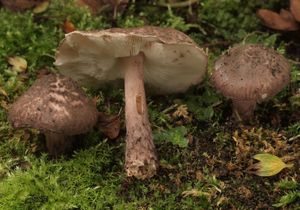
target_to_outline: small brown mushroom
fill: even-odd
[[[75,82],[68,77],[56,74],[47,74],[36,80],[30,88],[14,102],[9,110],[8,118],[14,128],[34,128],[39,130],[45,134],[47,148],[50,155],[56,157],[64,153],[69,151],[72,147],[73,136],[88,132],[96,123],[98,119],[98,112],[95,104],[92,100],[88,99],[84,92],[78,86]]]
[[[285,87],[290,82],[290,66],[287,60],[281,55],[272,49],[270,49],[257,45],[250,44],[248,45],[242,45],[232,48],[222,56],[215,62],[214,69],[212,74],[211,81],[216,89],[222,93],[226,97],[232,99],[233,105],[233,113],[236,117],[246,121],[252,118],[256,104],[261,102],[275,95]]]
[[[149,178],[156,174],[158,166],[158,162],[153,141],[151,126],[148,117],[145,90],[144,85],[153,92],[162,94],[182,92],[188,89],[191,85],[198,84],[203,78],[206,71],[207,61],[207,57],[203,50],[199,47],[188,36],[174,29],[146,26],[141,28],[123,29],[117,28],[95,32],[87,32],[75,31],[66,35],[57,52],[55,64],[62,73],[71,77],[83,84],[95,87],[124,78],[125,94],[125,117],[127,133],[126,138],[125,170],[128,176],[134,176],[141,179]]]

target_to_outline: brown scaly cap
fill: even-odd
[[[290,66],[287,60],[281,55],[272,49],[265,48],[259,45],[241,45],[231,49],[222,56],[215,62],[214,69],[211,80],[216,89],[222,93],[226,97],[237,100],[255,100],[258,102],[262,101],[275,95],[289,83],[290,77]]]
[[[66,35],[64,39],[61,43],[57,51],[55,64],[62,74],[67,75],[82,84],[96,87],[109,82],[123,78],[122,65],[119,58],[134,56],[143,53],[144,57],[144,75],[145,85],[154,92],[162,94],[169,93],[183,92],[192,85],[198,84],[203,78],[206,72],[207,62],[207,56],[204,52],[195,42],[182,32],[169,28],[163,28],[151,26],[145,26],[145,27],[126,29],[117,28],[93,32],[75,31]]]
[[[97,121],[97,110],[95,104],[87,98],[85,94],[74,81],[67,77],[55,74],[50,74],[37,79],[29,89],[13,103],[9,111],[8,116],[9,120],[15,128],[27,128],[25,127],[35,128],[47,132],[61,133],[67,135],[75,135],[87,132],[94,126]]]

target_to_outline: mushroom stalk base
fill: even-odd
[[[66,136],[62,134],[59,134],[51,132],[47,132],[46,134],[45,132],[46,141],[46,145],[50,156],[55,157],[57,157],[66,153],[70,152],[72,149],[73,138],[70,136]]]
[[[148,117],[147,107],[145,95],[143,71],[143,62],[144,58],[143,54],[137,54],[139,55],[122,58],[122,62],[124,69],[125,97],[125,109],[126,131],[127,129],[126,139],[125,168],[127,176],[133,176],[139,179],[144,179],[149,178],[155,175],[158,167],[155,147],[153,141],[152,132]]]
[[[253,118],[254,110],[256,106],[256,101],[254,100],[232,100],[233,104],[233,114],[236,119],[240,121],[248,121],[252,119]]]

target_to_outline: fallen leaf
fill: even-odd
[[[7,60],[10,65],[12,65],[12,70],[17,72],[19,73],[24,72],[27,68],[27,62],[24,58],[17,56],[11,56],[13,57],[8,57]]]
[[[287,31],[294,31],[299,29],[299,26],[295,20],[292,16],[287,15],[288,11],[285,10],[281,11],[281,14],[279,14],[270,10],[264,9],[259,9],[257,12],[257,16],[261,19],[264,25],[268,27],[276,30]]]
[[[295,21],[295,20],[291,12],[287,10],[283,9],[281,9],[279,13],[279,14],[284,20],[289,21]]]
[[[290,0],[290,10],[294,17],[299,23],[300,21],[300,1],[298,0]]]
[[[50,2],[48,1],[44,1],[40,3],[33,9],[33,13],[38,14],[44,12],[48,9]]]
[[[65,20],[64,24],[63,25],[63,30],[65,33],[69,33],[75,31],[76,29],[73,23],[68,20]]]
[[[110,116],[106,114],[99,112],[98,117],[98,121],[97,126],[101,132],[103,132],[108,138],[113,139],[117,138],[119,134],[120,130],[120,120],[118,116]]]
[[[280,158],[274,155],[265,153],[267,154],[258,154],[253,157],[255,159],[261,162],[259,162],[250,166],[247,170],[259,176],[267,177],[268,176],[272,176],[278,174],[281,170],[285,168],[289,168],[293,167],[293,164],[287,164],[283,162]]]

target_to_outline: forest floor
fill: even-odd
[[[0,7],[0,210],[65,209],[160,209],[164,210],[187,209],[300,209],[300,173],[299,169],[300,133],[300,31],[282,33],[266,28],[256,16],[256,9],[265,8],[277,11],[288,6],[286,2],[278,0],[265,1],[217,0],[203,0],[186,7],[168,7],[155,1],[140,0],[119,9],[114,19],[110,6],[94,15],[85,7],[78,7],[72,0],[52,0],[50,4],[40,11],[31,9],[23,12],[13,12]],[[125,128],[124,121],[124,92],[122,88],[96,90],[84,88],[88,95],[97,98],[98,110],[108,114],[119,115],[121,122],[121,129],[119,137],[113,140],[108,139],[98,130],[94,130],[84,136],[84,143],[70,155],[52,159],[47,154],[43,137],[37,130],[31,129],[14,130],[6,118],[9,107],[35,80],[40,69],[57,72],[53,64],[56,50],[65,33],[72,29],[83,30],[99,30],[114,27],[128,28],[145,25],[151,25],[175,28],[187,34],[208,53],[209,61],[208,70],[205,80],[185,93],[165,96],[146,96],[160,167],[157,175],[147,180],[138,180],[126,177],[124,171]],[[285,89],[268,101],[258,105],[255,111],[255,119],[249,124],[236,123],[231,116],[231,102],[216,92],[210,83],[209,79],[215,60],[230,47],[244,43],[256,43],[275,49],[289,59],[291,66],[291,82]],[[267,153],[275,155],[288,163],[294,163],[293,168],[286,168],[274,176],[262,177],[247,170],[256,162],[252,157],[260,153]],[[8,62],[7,57],[18,56],[27,60],[27,68],[23,71],[15,71]]]

